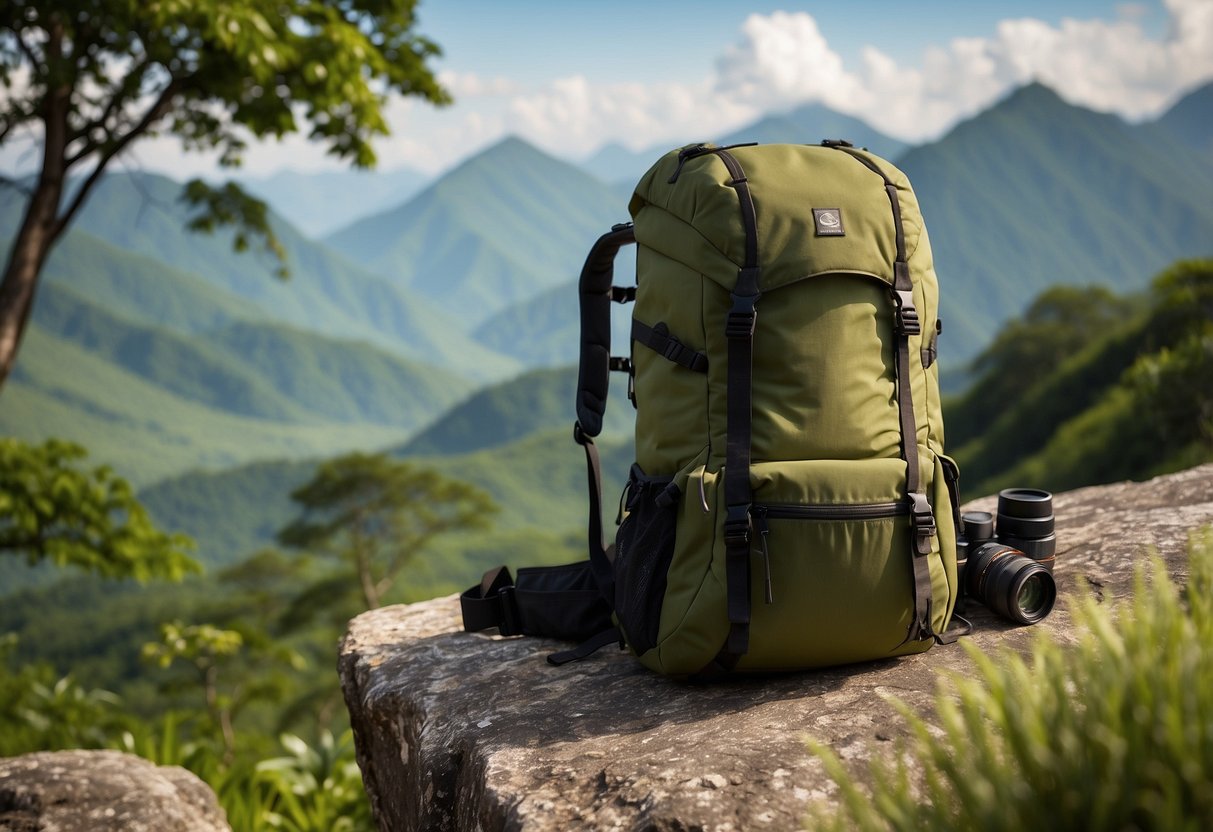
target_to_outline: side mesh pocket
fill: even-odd
[[[627,514],[617,532],[615,551],[615,604],[616,616],[630,646],[639,656],[657,644],[661,610],[667,583],[667,575],[674,551],[680,489],[672,479],[646,477],[634,464],[628,485],[626,505]]]

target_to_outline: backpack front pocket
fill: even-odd
[[[754,491],[751,561],[751,646],[738,668],[767,669],[827,666],[921,651],[931,642],[907,641],[913,610],[913,571],[909,507],[904,495],[904,463],[899,460],[823,461],[757,464],[751,468]],[[937,549],[926,557],[938,559]]]

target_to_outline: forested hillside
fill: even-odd
[[[975,381],[967,393],[945,403],[949,445],[961,465],[965,492],[973,497],[1015,484],[1059,490],[1123,479],[1141,479],[1213,460],[1213,260],[1181,261],[1156,277],[1144,293],[1119,297],[1100,287],[1050,289],[1037,298],[1022,319],[1012,322],[977,360]]]

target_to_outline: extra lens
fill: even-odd
[[[1056,587],[1051,573],[1043,566],[1017,550],[999,543],[989,542],[970,553],[966,573],[966,588],[970,597],[982,603],[1003,617],[1024,625],[1034,624],[1044,619],[1053,608],[1056,598]]]
[[[1052,572],[1056,548],[1055,524],[1052,503],[1052,495],[1047,491],[1023,488],[1013,488],[1000,491],[998,502],[997,527],[997,541],[1020,551]]]

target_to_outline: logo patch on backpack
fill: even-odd
[[[812,208],[815,225],[816,236],[845,236],[845,232],[842,219],[841,210],[836,208]]]

